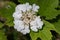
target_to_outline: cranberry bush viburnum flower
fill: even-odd
[[[26,34],[30,32],[30,29],[35,32],[39,31],[37,30],[40,29],[41,29],[43,25],[43,21],[41,21],[40,16],[37,16],[35,15],[37,11],[38,13],[39,6],[35,5],[37,4],[29,5],[29,3],[24,3],[26,4],[21,4],[17,5],[17,6],[14,13],[13,12],[14,22],[14,28],[18,31],[24,34]]]

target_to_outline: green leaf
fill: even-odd
[[[32,4],[37,2],[37,0],[18,0],[18,2],[23,3],[30,2],[28,3]]]
[[[14,10],[15,12],[15,7],[16,5],[12,2],[8,2],[4,5],[6,6],[2,8],[0,8],[0,16],[5,17],[3,18],[7,19],[5,23],[5,24],[9,26],[13,26],[13,17],[12,17]]]
[[[49,31],[51,30],[55,30],[54,25],[46,21],[44,21],[45,25],[44,25],[42,30],[38,30],[40,31],[36,33],[31,31],[30,35],[32,39],[32,40],[36,40],[38,37],[42,39],[40,40],[51,40],[52,36],[51,32]]]
[[[0,28],[2,28],[3,27],[3,23],[0,22]]]
[[[21,3],[24,3],[29,2],[31,4],[35,3],[36,4],[40,6],[39,12],[40,16],[45,16],[47,18],[45,19],[50,19],[57,18],[55,17],[59,14],[58,10],[54,9],[57,8],[59,1],[57,0],[17,0]]]
[[[38,2],[40,6],[40,11],[39,9],[40,13],[39,11],[40,15],[47,17],[45,18],[48,19],[57,18],[55,17],[59,14],[58,10],[54,9],[58,6],[59,1],[57,0],[42,0],[38,1]]]
[[[60,35],[60,18],[57,22],[53,23],[56,29],[57,33],[59,33]]]
[[[5,33],[1,30],[0,31],[0,40],[7,40]]]

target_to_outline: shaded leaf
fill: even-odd
[[[59,33],[60,35],[60,18],[57,22],[53,23],[56,29],[57,33]]]
[[[3,27],[3,23],[0,22],[0,28],[2,28]]]
[[[9,26],[13,26],[13,17],[12,17],[14,10],[15,12],[15,7],[16,5],[12,2],[8,2],[4,5],[6,6],[0,9],[0,16],[5,17],[3,18],[7,19],[5,23],[5,24]]]
[[[46,17],[46,19],[50,19],[57,18],[55,17],[59,14],[58,10],[54,9],[58,6],[59,1],[57,0],[42,0],[38,1],[38,3],[40,6],[39,14]]]
[[[7,40],[5,33],[1,30],[0,31],[0,40]]]

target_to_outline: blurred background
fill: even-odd
[[[6,19],[0,15],[0,27],[1,25],[0,30],[0,40],[31,40],[31,38],[29,34],[25,35],[21,34],[21,33],[16,31],[13,27],[8,24],[6,25],[5,23]],[[0,0],[0,11],[4,8],[6,7],[7,9],[11,7],[7,4],[10,2],[13,2],[13,5],[15,2],[15,5],[13,6],[20,4],[18,1],[19,0]],[[60,40],[60,35],[54,31],[51,30],[52,36],[53,34],[52,40]],[[58,10],[60,10],[60,7],[55,8]],[[39,37],[37,40],[41,40]],[[59,18],[60,16],[60,15],[58,16],[56,17]],[[59,4],[60,6],[60,3]],[[12,9],[11,8],[11,10],[12,10]],[[5,14],[4,13],[4,15],[5,15]],[[8,27],[8,25],[9,25],[9,26]],[[2,26],[3,26],[3,27],[2,28]],[[60,0],[59,0],[59,1],[60,1]]]

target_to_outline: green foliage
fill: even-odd
[[[0,16],[4,17],[6,20],[5,24],[9,26],[13,26],[13,19],[12,15],[15,9],[15,4],[12,2],[8,2],[5,4],[6,6],[2,8],[0,8]]]
[[[40,6],[39,12],[40,16],[45,16],[47,20],[48,19],[52,19],[56,17],[59,13],[58,12],[55,8],[57,7],[59,2],[57,1],[59,0],[17,0],[21,3],[24,3],[29,2],[31,4],[35,3],[36,4]]]
[[[31,4],[36,3],[38,1],[36,0],[18,0],[18,2],[22,3],[26,3],[27,2]]]
[[[57,32],[60,34],[60,18],[57,22],[53,23],[55,27]]]
[[[49,23],[48,21],[45,21],[45,19],[49,20],[57,17],[56,16],[58,16],[60,14],[60,10],[57,10],[55,8],[57,8],[57,7],[60,8],[60,5],[57,4],[60,2],[58,0],[18,0],[18,2],[20,2],[20,3],[25,3],[28,2],[29,4],[34,4],[34,3],[40,6],[39,12],[38,13],[43,18],[43,17],[47,17],[45,19],[43,19],[44,25],[43,25],[43,29],[40,30],[38,32],[34,32],[32,31],[30,32],[30,36],[32,40],[36,40],[37,38],[41,38],[42,40],[52,40],[51,38],[52,38],[52,35],[51,33],[50,30],[53,30],[60,34],[60,19],[56,22],[52,24],[52,23]],[[0,16],[6,19],[6,21],[4,22],[4,24],[0,22],[0,28],[2,28],[4,25],[8,25],[9,27],[11,27],[15,25],[13,24],[13,18],[12,16],[14,11],[15,11],[16,4],[12,2],[7,2],[5,3],[4,7],[0,8]],[[14,35],[14,40],[20,40],[20,38],[22,39],[25,39],[25,37],[22,37],[22,35],[19,33],[15,31],[13,34]],[[0,30],[0,40],[7,40],[6,37],[4,33],[2,30]],[[53,24],[55,24],[53,25]],[[14,29],[13,29],[14,30]],[[6,30],[5,31],[6,31]],[[19,37],[20,37],[20,38]]]
[[[3,31],[1,29],[0,31],[0,40],[7,40],[7,39]]]
[[[58,5],[59,1],[58,3],[58,0],[40,0],[38,3],[40,2],[39,6],[40,4],[40,11],[39,9],[40,13],[39,11],[40,15],[47,17],[46,18],[46,19],[50,19],[54,18],[59,14],[57,10],[55,9]]]
[[[0,28],[2,28],[3,27],[3,23],[0,22]]]
[[[32,39],[32,40],[36,40],[38,37],[42,39],[43,40],[51,40],[52,36],[51,32],[49,31],[51,30],[55,30],[54,25],[53,25],[50,23],[46,21],[44,21],[44,24],[46,25],[44,25],[42,30],[38,30],[40,31],[36,33],[31,31],[30,35]]]

